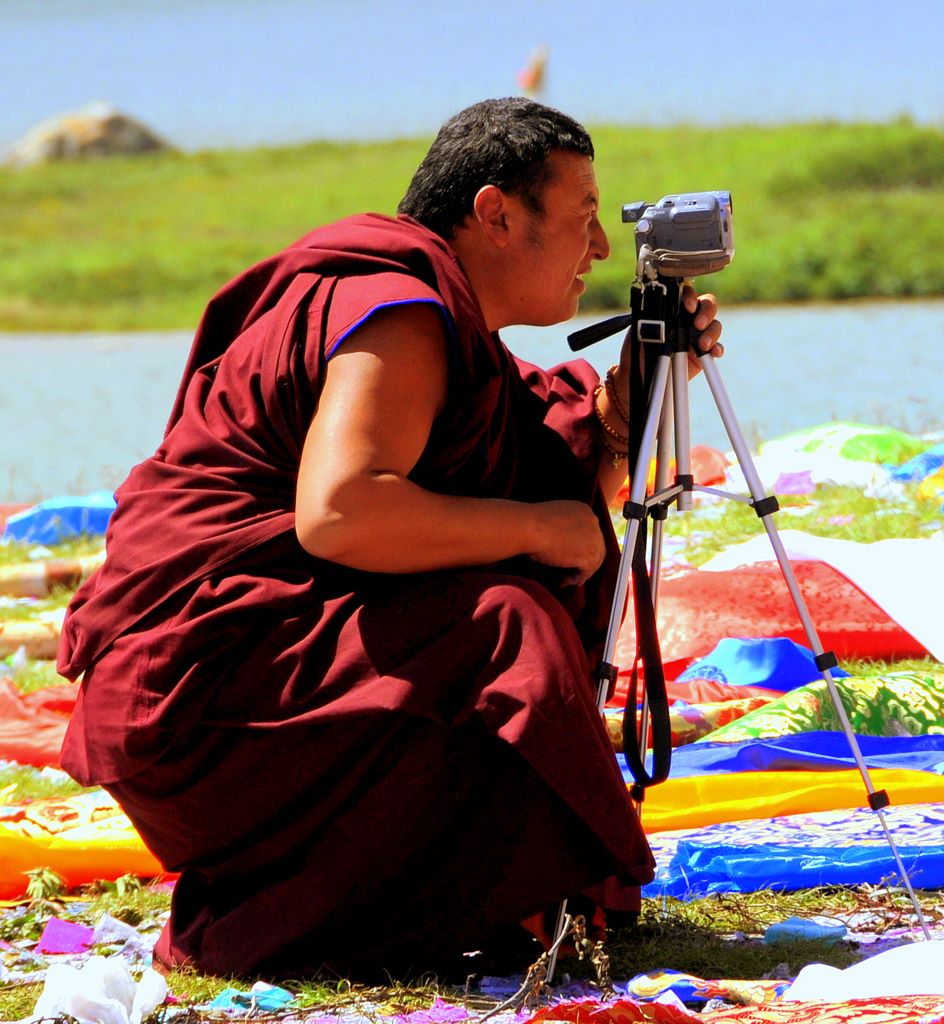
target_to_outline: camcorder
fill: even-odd
[[[643,325],[656,315],[669,291],[677,298],[681,288],[681,279],[709,274],[722,269],[731,262],[734,252],[732,199],[729,190],[666,195],[656,203],[639,202],[623,205],[622,222],[635,224],[635,240],[637,256],[636,278],[638,287],[633,288],[635,314],[619,315],[569,334],[568,343],[572,351],[579,351],[630,326],[636,316]],[[644,306],[648,316],[646,321],[638,317]],[[658,338],[641,336],[641,340],[658,340]]]
[[[730,263],[734,253],[732,201],[730,191],[712,191],[668,195],[653,204],[644,201],[623,205],[622,222],[635,224],[638,277],[651,279],[656,275],[667,277],[694,277],[712,273],[722,269]]]

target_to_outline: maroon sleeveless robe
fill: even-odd
[[[449,246],[410,219],[365,215],[317,230],[228,284],[211,302],[201,322],[164,440],[155,455],[134,468],[117,493],[104,566],[77,592],[65,620],[59,671],[84,681],[63,749],[63,764],[81,783],[107,786],[166,869],[182,872],[157,957],[223,974],[294,974],[328,964],[341,972],[422,967],[442,954],[467,949],[571,892],[608,880],[609,891],[650,880],[652,860],[596,709],[590,662],[605,633],[618,550],[595,474],[602,455],[591,408],[596,373],[579,360],[548,373],[516,361],[486,327],[474,295]],[[567,497],[592,503],[608,538],[608,561],[586,586],[562,588],[558,573],[521,559],[468,569],[395,575],[360,572],[314,558],[301,549],[294,532],[295,487],[302,445],[316,408],[326,360],[375,309],[400,302],[429,302],[441,309],[448,335],[449,394],[411,479],[436,492],[535,501]]]

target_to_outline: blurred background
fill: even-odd
[[[66,490],[112,487],[157,444],[196,323],[209,297],[234,274],[326,220],[370,208],[391,213],[440,122],[462,106],[488,96],[528,93],[577,117],[591,127],[612,258],[589,278],[581,324],[625,305],[634,267],[633,234],[618,221],[621,204],[675,192],[727,188],[734,193],[736,256],[730,268],[699,283],[724,302],[728,354],[722,367],[743,425],[754,440],[830,419],[853,419],[930,433],[941,428],[944,393],[937,356],[944,337],[944,84],[939,55],[944,9],[939,0],[849,0],[621,2],[358,0],[0,0],[0,353],[9,383],[0,407],[0,501],[30,500]],[[564,328],[507,331],[506,340],[520,356],[547,365],[569,358]],[[693,400],[693,441],[728,447],[711,403]],[[616,339],[584,354],[600,368],[612,361]]]
[[[109,100],[185,149],[294,143],[318,139],[372,139],[431,134],[450,113],[477,99],[521,91],[521,73],[540,49],[547,55],[543,80],[529,83],[549,102],[586,121],[627,125],[688,123],[704,125],[822,120],[882,121],[903,117],[939,126],[944,109],[944,81],[939,67],[944,8],[937,0],[899,0],[893,6],[876,0],[681,0],[663,5],[635,0],[588,0],[578,4],[547,0],[443,2],[431,0],[124,0],[2,0],[0,146],[9,144],[39,120],[97,99]]]

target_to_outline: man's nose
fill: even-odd
[[[610,245],[605,231],[599,220],[595,218],[591,238],[591,258],[599,260],[604,260],[608,258],[610,254]]]

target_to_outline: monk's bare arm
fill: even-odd
[[[445,402],[447,382],[446,341],[440,311],[428,305],[415,304],[379,311],[351,336],[330,360],[320,401],[302,452],[296,502],[296,532],[303,547],[313,555],[366,571],[401,573],[489,563],[524,554],[540,562],[570,570],[574,583],[591,576],[602,562],[604,548],[599,526],[588,505],[570,501],[525,503],[495,498],[466,498],[438,494],[421,488],[407,478],[424,450],[434,419]]]

